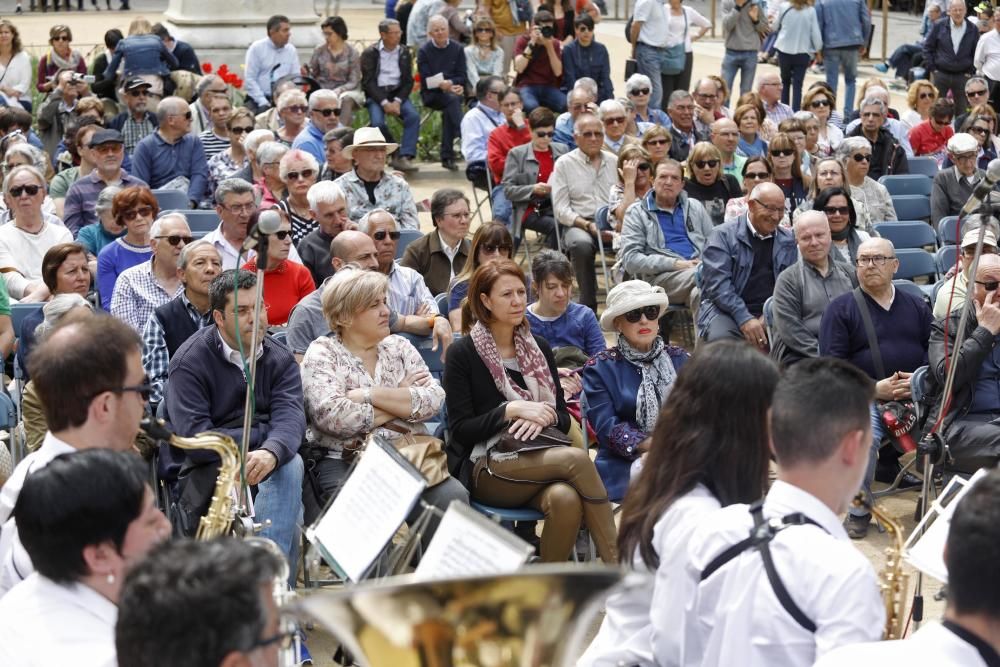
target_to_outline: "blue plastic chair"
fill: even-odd
[[[437,295],[435,298],[439,312],[443,317],[447,318],[449,315],[449,296],[448,292]]]
[[[895,279],[906,280],[911,280],[916,277],[927,276],[932,284],[937,278],[937,270],[934,255],[919,249],[909,249],[905,248],[896,250],[896,255],[899,262],[899,268],[895,275]]]
[[[932,178],[940,171],[937,163],[934,158],[923,156],[918,157],[912,157],[908,159],[908,165],[910,174],[920,174]]]
[[[939,274],[944,275],[955,265],[958,254],[958,250],[957,246],[952,245],[948,245],[938,249],[935,255],[935,260]]]
[[[23,323],[26,317],[41,310],[45,304],[41,302],[33,303],[16,303],[11,305],[11,321],[14,334],[17,338],[21,337]]]
[[[937,243],[936,232],[925,222],[915,221],[880,222],[874,225],[875,232],[881,237],[890,240],[897,249],[910,248],[922,248],[926,246],[936,247]]]
[[[501,523],[508,523],[538,521],[544,520],[544,515],[540,512],[531,508],[502,508],[486,505],[474,500],[470,500],[470,504],[473,509],[490,518]]]
[[[885,186],[892,196],[901,195],[913,195],[930,196],[932,185],[932,178],[922,174],[899,174],[895,175],[886,175],[881,177],[878,182]]]
[[[406,247],[412,242],[422,237],[422,233],[418,230],[402,229],[400,230],[400,238],[397,246],[396,259],[400,259],[403,257]]]
[[[188,198],[187,193],[179,190],[164,189],[152,190],[160,211],[178,210],[183,211],[190,209],[190,202]]]
[[[958,236],[958,216],[947,216],[940,219],[937,227],[938,241],[940,246],[953,245],[957,245],[959,241]]]
[[[220,219],[215,210],[208,210],[172,209],[171,211],[162,211],[161,216],[168,212],[176,212],[184,215],[187,220],[193,235],[200,238],[213,231],[220,225]]]
[[[898,219],[903,220],[914,221],[919,220],[928,221],[931,214],[929,197],[925,195],[896,195],[892,197],[892,202]]]

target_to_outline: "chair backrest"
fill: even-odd
[[[17,423],[16,411],[12,399],[6,393],[0,392],[0,429],[6,430],[9,434],[14,429]]]
[[[885,175],[880,178],[878,182],[885,186],[891,196],[900,195],[917,195],[928,196],[931,194],[932,182],[931,178],[923,174],[898,174],[896,175]]]
[[[937,226],[938,241],[940,246],[951,245],[955,245],[959,242],[958,235],[958,216],[947,216],[940,219]]]
[[[595,222],[598,228],[603,230],[610,229],[609,220],[609,207],[607,205],[599,207],[595,214]]]
[[[912,157],[908,159],[908,166],[910,174],[921,174],[933,178],[940,170],[935,159],[931,157],[922,156],[918,157]]]
[[[397,246],[396,259],[400,259],[403,257],[406,247],[412,242],[422,237],[422,233],[418,230],[402,229],[400,230],[400,238]]]
[[[274,341],[278,342],[287,347],[287,343],[288,333],[286,329],[282,329],[272,332],[271,336]]]
[[[880,222],[873,226],[878,235],[891,241],[896,248],[922,248],[926,246],[937,247],[935,231],[925,222],[917,221]]]
[[[28,315],[40,311],[45,304],[42,302],[36,302],[32,303],[16,303],[11,305],[11,314],[12,328],[15,336],[19,338],[22,334],[21,330],[24,320]]]
[[[773,296],[767,298],[763,305],[763,312],[765,319],[766,324],[769,329],[773,327]]]
[[[896,255],[899,262],[899,269],[895,275],[896,279],[910,280],[919,276],[928,276],[931,281],[937,280],[937,271],[934,256],[924,250],[903,248],[896,251]]]
[[[220,219],[216,211],[212,210],[177,210],[175,209],[169,212],[176,212],[184,215],[187,220],[193,235],[199,238],[216,229],[220,223]]]
[[[898,220],[929,220],[931,214],[929,197],[925,195],[896,195],[892,197],[892,201]]]
[[[449,295],[448,292],[437,295],[435,298],[438,308],[439,312],[442,316],[447,318],[449,315]]]
[[[958,250],[957,246],[951,245],[939,248],[936,253],[935,258],[938,272],[943,275],[955,265],[958,254]]]
[[[925,291],[921,286],[909,280],[897,279],[892,281],[897,290],[908,293],[922,300],[930,307],[932,307],[932,303],[930,301],[930,295],[929,291]]]
[[[179,190],[167,189],[152,190],[152,192],[155,198],[161,211],[178,210],[185,211],[190,209],[190,205],[187,193]]]

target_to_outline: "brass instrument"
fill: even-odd
[[[296,596],[295,592],[289,588],[288,581],[290,573],[289,565],[284,554],[273,540],[254,536],[245,538],[246,543],[270,552],[281,564],[279,571],[272,581],[272,597],[280,614],[279,632],[290,633],[297,630],[297,623],[284,610],[291,605]],[[278,667],[292,667],[298,664],[298,656],[300,644],[297,634],[295,640],[290,647],[280,649],[278,657]]]
[[[878,573],[880,592],[884,602],[886,617],[883,639],[888,640],[902,639],[905,603],[908,592],[909,575],[903,571],[904,540],[901,526],[884,512],[880,507],[867,501],[864,492],[860,492],[854,499],[853,504],[870,512],[886,529],[895,545],[885,549],[886,564]]]
[[[316,621],[337,638],[360,666],[373,667],[392,665],[396,667],[567,667],[576,661],[605,593],[622,579],[623,570],[607,566],[552,564],[529,566],[513,574],[427,581],[407,575],[368,582],[334,591],[324,591],[303,598],[293,606],[302,621]]]

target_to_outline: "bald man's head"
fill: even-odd
[[[331,260],[335,271],[350,263],[354,263],[366,270],[375,270],[378,266],[377,255],[374,243],[368,235],[356,230],[346,230],[337,235],[331,243]]]

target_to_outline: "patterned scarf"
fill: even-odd
[[[71,50],[69,58],[62,58],[54,49],[50,49],[48,53],[48,62],[56,67],[60,70],[67,69],[75,71],[82,57],[76,50]]]
[[[480,322],[476,322],[470,332],[474,346],[489,371],[498,390],[508,400],[525,400],[548,403],[555,408],[556,402],[556,392],[553,378],[545,357],[532,336],[526,322],[514,330],[515,357],[521,373],[527,386],[526,390],[511,382],[506,372],[494,338],[490,330]]]
[[[640,352],[630,345],[623,335],[618,333],[617,347],[625,359],[640,368],[641,379],[636,399],[637,412],[636,421],[640,429],[649,435],[653,432],[661,406],[667,398],[676,379],[676,373],[669,355],[665,352],[663,339],[658,336],[649,352]]]

